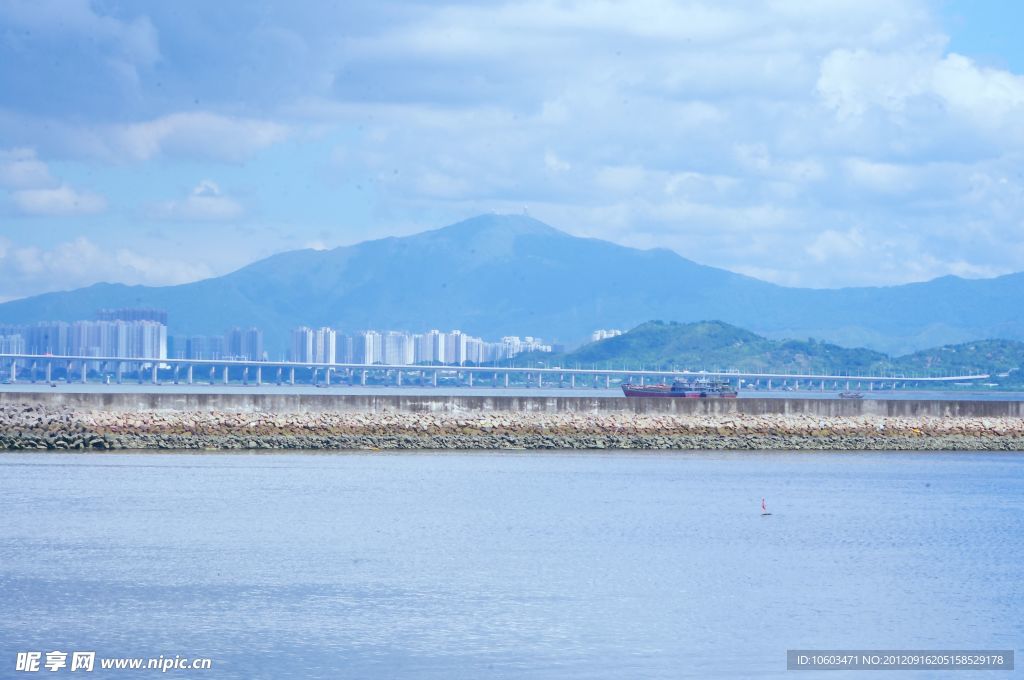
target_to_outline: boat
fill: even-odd
[[[840,392],[838,396],[841,399],[863,399],[863,395],[859,392],[850,392]]]
[[[677,380],[671,384],[639,385],[625,382],[621,387],[626,397],[684,398],[737,398],[737,393],[728,382],[700,379],[695,381]]]

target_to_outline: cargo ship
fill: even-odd
[[[737,393],[728,382],[701,379],[693,381],[677,380],[671,384],[637,385],[630,383],[625,383],[621,386],[625,397],[655,397],[678,398],[737,398]]]

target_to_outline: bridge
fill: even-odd
[[[87,382],[121,383],[132,377],[138,382],[185,384],[240,384],[257,386],[265,384],[296,385],[297,373],[302,382],[324,386],[381,384],[403,386],[453,384],[461,386],[607,388],[627,382],[644,384],[682,379],[708,378],[763,388],[826,389],[827,384],[834,388],[857,389],[914,384],[943,384],[990,379],[990,374],[942,375],[872,374],[840,374],[644,369],[611,369],[534,366],[465,366],[395,365],[347,363],[318,363],[279,361],[173,359],[15,354],[0,354],[0,378],[6,378],[5,382]]]

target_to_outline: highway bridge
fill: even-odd
[[[835,374],[721,371],[665,370],[660,368],[612,369],[533,366],[451,366],[338,363],[316,363],[281,361],[169,359],[149,359],[113,357],[0,354],[0,379],[10,383],[95,382],[120,384],[126,381],[148,382],[154,384],[197,384],[294,385],[298,382],[325,386],[381,384],[400,386],[452,385],[500,387],[524,387],[610,388],[626,382],[649,384],[682,379],[708,378],[763,388],[822,389],[872,389],[885,386],[939,384],[979,381],[990,378],[989,374],[943,375],[879,374]]]

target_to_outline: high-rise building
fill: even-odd
[[[263,331],[255,327],[244,329],[235,327],[225,333],[226,354],[228,358],[250,361],[260,361],[265,360],[263,342]]]
[[[382,363],[389,365],[403,365],[412,363],[411,356],[412,345],[410,336],[405,333],[394,331],[388,331],[383,335],[382,342]]]
[[[354,340],[353,336],[345,334],[336,334],[336,363],[355,363],[354,354]]]
[[[168,350],[167,348],[168,357],[174,359],[188,359],[188,340],[187,336],[180,334],[168,335]]]
[[[24,336],[19,333],[12,333],[10,334],[0,335],[0,354],[27,354],[27,350]]]
[[[151,321],[143,321],[125,322],[114,322],[118,327],[118,337],[117,341],[118,349],[122,352],[118,356],[129,358],[167,359],[167,327],[159,322]]]
[[[314,338],[314,332],[310,327],[303,326],[292,330],[289,351],[289,360],[297,362],[312,362]]]
[[[506,359],[526,351],[551,351],[549,346],[542,344],[539,338],[510,336],[505,337],[499,342],[489,342],[456,329],[446,334],[436,329],[422,334],[412,334],[402,331],[386,331],[366,330],[351,336],[326,327],[317,330],[304,326],[291,331],[288,356],[291,360],[312,363],[346,363],[402,365],[439,363],[443,364],[460,365],[470,362],[480,364]]]
[[[382,359],[382,337],[379,332],[372,330],[367,330],[356,334],[353,344],[354,363],[371,364],[381,363]]]
[[[162,324],[166,326],[168,317],[165,310],[149,308],[119,308],[117,309],[102,309],[97,311],[96,318],[102,321],[153,321]]]
[[[198,360],[219,358],[210,355],[210,348],[209,337],[198,335],[188,337],[185,342],[185,358],[190,359],[198,359]]]
[[[478,365],[487,361],[487,344],[481,338],[473,337],[466,338],[466,354],[464,362]]]
[[[337,334],[335,330],[328,327],[323,327],[315,330],[305,326],[292,330],[289,354],[290,360],[299,362],[314,363],[333,363],[337,361]]]
[[[208,358],[215,360],[224,359],[227,355],[227,350],[226,339],[222,336],[208,336],[206,339]]]
[[[40,322],[26,327],[25,339],[29,354],[52,355],[68,355],[68,338],[70,325],[64,322]]]
[[[321,327],[314,332],[313,360],[314,363],[332,363],[336,361],[336,331],[328,327]]]
[[[466,361],[466,342],[467,336],[463,334],[460,330],[454,330],[445,335],[444,356],[444,363],[451,365],[460,365]]]
[[[445,347],[446,335],[435,329],[433,329],[422,337],[421,344],[422,352],[416,358],[417,363],[445,363]]]

